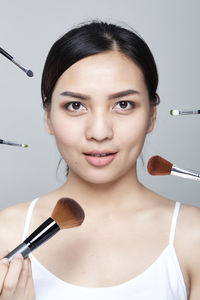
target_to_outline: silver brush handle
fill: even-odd
[[[173,166],[171,170],[171,175],[172,175],[184,178],[189,179],[200,181],[200,173],[199,173],[196,171],[195,171],[188,169],[182,169],[178,167],[174,166]]]

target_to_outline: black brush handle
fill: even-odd
[[[0,47],[0,53],[2,54],[10,60],[14,59],[13,58],[10,54],[8,54],[5,50]]]
[[[57,233],[60,229],[60,228],[57,224],[52,218],[49,218],[39,226],[27,239],[13,250],[6,256],[5,256],[10,262],[12,258],[16,253],[21,253],[24,258],[26,257],[34,250]]]

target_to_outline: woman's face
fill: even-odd
[[[83,180],[93,183],[107,183],[117,179],[126,174],[136,169],[136,161],[142,149],[146,134],[152,130],[155,117],[155,109],[150,108],[148,92],[141,69],[134,62],[121,53],[116,51],[109,51],[87,57],[75,63],[61,75],[57,82],[52,95],[52,99],[51,108],[46,113],[46,125],[48,133],[54,135],[59,150],[63,158],[69,167],[70,171],[70,176],[77,176]],[[97,152],[116,153],[105,157],[97,157],[84,154],[92,151]]]

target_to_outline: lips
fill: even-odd
[[[117,151],[103,150],[94,150],[90,151],[83,154],[88,155],[101,156],[101,155],[103,156],[113,154],[117,153],[115,152]]]
[[[100,153],[95,153],[93,154],[84,154],[86,155],[96,157],[104,157],[110,155],[115,153],[106,153],[98,154]]]
[[[110,163],[115,157],[117,153],[116,152],[112,152],[108,150],[98,151],[100,150],[94,150],[86,153],[84,153],[85,157],[85,158],[89,163],[90,164],[94,166],[104,166]]]

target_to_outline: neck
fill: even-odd
[[[106,183],[98,184],[85,181],[78,177],[74,173],[70,171],[68,176],[67,181],[60,189],[60,190],[65,196],[70,197],[79,202],[81,206],[90,211],[98,210],[99,211],[108,211],[121,209],[121,208],[130,204],[133,205],[135,201],[135,206],[139,206],[140,199],[144,188],[137,178],[136,170],[130,170],[128,173],[119,178],[114,181]]]

